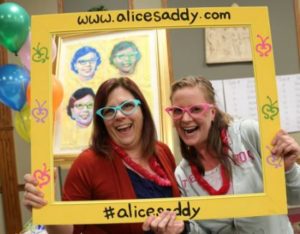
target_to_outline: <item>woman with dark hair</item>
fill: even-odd
[[[99,53],[95,48],[88,46],[83,46],[76,51],[71,61],[71,70],[78,75],[78,78],[82,81],[86,81],[90,80],[94,77],[96,70],[97,72],[98,67],[101,63],[101,57]]]
[[[81,128],[85,128],[89,126],[91,124],[93,117],[93,113],[94,99],[95,95],[92,89],[84,87],[77,90],[73,93],[69,99],[69,101],[67,107],[67,113],[70,117],[71,119],[76,121],[77,126]]]
[[[174,158],[168,147],[161,142],[157,141],[155,126],[148,104],[136,84],[128,78],[114,78],[106,81],[100,86],[96,94],[94,105],[93,133],[90,147],[81,153],[74,162],[69,172],[64,185],[63,201],[96,200],[131,199],[142,198],[159,198],[174,197],[181,196],[174,176],[175,164]],[[102,234],[103,233],[142,234],[142,223],[132,224],[68,225],[47,227],[48,232],[57,234],[66,233]],[[37,182],[32,175],[26,174],[25,179],[26,183],[25,187],[24,204],[30,208],[39,208],[45,205],[45,201],[37,188]],[[182,233],[184,229],[184,223],[173,220],[174,226],[180,231],[171,233]]]

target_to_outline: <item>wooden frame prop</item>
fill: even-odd
[[[157,215],[160,211],[168,209],[177,211],[179,219],[216,219],[221,218],[272,215],[287,213],[284,172],[282,161],[270,153],[270,142],[279,128],[278,102],[276,88],[274,62],[268,11],[266,7],[221,7],[217,8],[174,8],[112,11],[32,16],[32,61],[31,106],[32,120],[31,124],[32,162],[32,172],[40,182],[39,187],[45,194],[48,205],[41,209],[33,209],[33,221],[37,224],[81,224],[143,222],[149,214]],[[228,27],[242,27],[249,27],[252,50],[258,108],[261,142],[262,165],[264,176],[264,192],[260,193],[225,196],[173,198],[163,199],[118,200],[67,202],[55,201],[54,195],[53,164],[53,125],[51,71],[52,65],[49,59],[52,37],[64,33],[71,34],[102,31],[135,30],[183,28]],[[164,71],[160,71],[160,94],[161,108],[168,106],[169,86],[170,80],[164,78],[164,74],[168,74],[168,66]],[[172,147],[172,125],[168,119],[162,122],[163,140]]]

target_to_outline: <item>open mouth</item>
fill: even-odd
[[[130,124],[126,124],[116,127],[116,130],[120,132],[126,132],[130,130],[132,128],[133,124],[131,122]]]
[[[197,126],[193,127],[187,127],[183,128],[183,129],[186,134],[190,134],[198,130],[200,128]]]

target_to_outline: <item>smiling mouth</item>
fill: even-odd
[[[85,112],[80,114],[80,116],[82,119],[86,119],[90,117],[90,114],[89,113],[85,111]]]
[[[200,128],[197,126],[193,127],[188,127],[182,128],[183,130],[186,134],[190,134],[194,132]]]
[[[124,67],[129,67],[133,64],[129,63],[125,63],[121,65]]]
[[[129,130],[130,130],[133,125],[132,123],[130,124],[125,124],[116,128],[117,131],[120,132],[125,132]]]

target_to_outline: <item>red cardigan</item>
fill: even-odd
[[[75,161],[69,171],[64,186],[63,197],[63,201],[91,200],[103,200],[126,199],[135,199],[136,197],[135,193],[126,169],[120,157],[118,157],[113,151],[110,160],[100,155],[96,155],[94,151],[88,149],[81,153]],[[114,234],[118,233],[127,234],[142,234],[142,223],[130,223],[128,224],[110,224],[88,225],[75,225],[74,234],[84,233],[85,234]],[[174,175],[175,168],[176,166],[174,158],[168,146],[160,142],[157,142],[156,147],[157,156],[158,160],[170,179],[172,186],[173,197],[179,197],[180,193]]]

